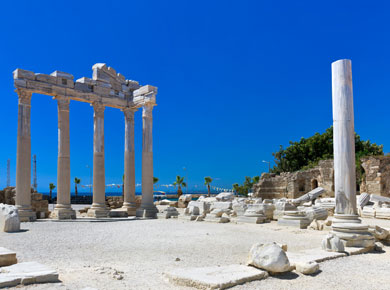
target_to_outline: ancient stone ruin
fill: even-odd
[[[153,165],[152,114],[153,108],[156,104],[157,88],[149,85],[141,86],[137,81],[129,80],[112,68],[98,62],[92,68],[93,72],[92,79],[83,77],[75,81],[72,74],[56,71],[48,75],[20,69],[16,69],[13,74],[16,91],[19,97],[18,114],[17,160],[16,179],[16,194],[15,201],[22,221],[35,221],[36,215],[32,209],[32,203],[30,191],[31,181],[31,151],[30,120],[31,98],[33,93],[52,96],[58,102],[58,138],[57,203],[51,217],[62,219],[76,218],[75,213],[70,204],[70,159],[69,120],[70,101],[78,101],[90,103],[94,110],[93,184],[93,203],[87,214],[92,217],[107,217],[109,211],[106,206],[105,196],[104,141],[104,110],[106,106],[122,110],[125,118],[124,183],[124,197],[123,210],[126,214],[147,217],[156,217],[157,210],[153,203]],[[136,213],[135,194],[134,139],[134,112],[143,107],[142,191],[142,203]]]

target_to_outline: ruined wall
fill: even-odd
[[[362,183],[360,187],[360,192],[365,192],[371,194],[375,194],[383,196],[390,197],[390,156],[382,156],[378,157],[366,157],[361,159],[362,163],[362,166],[364,170],[364,174]]]
[[[334,196],[333,160],[325,160],[319,162],[319,165],[311,169],[299,171],[291,173],[283,173],[279,175],[266,173],[262,175],[259,183],[255,185],[253,189],[254,193],[254,196],[270,199],[275,198],[297,198],[317,187],[322,187],[326,190],[323,196]]]

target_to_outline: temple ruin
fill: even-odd
[[[107,217],[109,211],[106,207],[105,196],[104,111],[106,107],[116,108],[124,112],[125,126],[124,177],[124,201],[122,209],[129,215],[152,218],[156,217],[157,210],[153,202],[153,161],[152,114],[156,101],[157,88],[149,85],[142,86],[136,81],[128,80],[121,74],[102,63],[98,63],[92,66],[93,73],[92,78],[83,77],[74,81],[74,76],[68,73],[55,71],[49,75],[20,69],[16,69],[13,73],[15,87],[19,98],[18,109],[17,159],[16,178],[16,192],[15,203],[22,221],[32,221],[37,218],[31,207],[31,146],[30,119],[31,99],[33,93],[52,96],[58,105],[58,154],[57,177],[57,204],[52,214],[52,218],[68,219],[77,217],[71,206],[70,199],[70,148],[69,125],[69,105],[71,100],[90,103],[94,110],[93,173],[93,203],[88,212],[89,217]],[[136,210],[135,197],[134,131],[134,113],[142,106],[143,130],[142,165],[142,200],[140,208]]]

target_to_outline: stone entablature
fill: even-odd
[[[74,76],[66,72],[55,71],[49,75],[34,72],[21,69],[16,69],[13,73],[15,88],[24,92],[44,94],[45,95],[66,97],[73,100],[90,103],[101,103],[102,105],[121,109],[131,107],[138,108],[143,106],[146,103],[155,103],[155,96],[157,92],[157,88],[149,85],[146,85],[141,87],[137,81],[130,80],[126,80],[124,76],[102,63],[97,63],[92,67],[93,71],[92,79],[85,77],[78,79],[74,82]]]

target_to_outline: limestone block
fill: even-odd
[[[57,78],[53,76],[45,74],[37,73],[35,75],[35,80],[43,82],[45,82],[53,84],[57,84]]]
[[[301,229],[305,229],[310,225],[311,221],[307,218],[305,213],[300,211],[285,211],[283,216],[281,217],[283,218],[278,219],[278,225],[296,227]]]
[[[76,90],[78,90],[84,93],[88,93],[92,92],[93,86],[94,85],[90,85],[85,83],[76,82],[74,88]]]
[[[266,218],[265,216],[247,216],[243,215],[245,216],[240,216],[237,218],[237,222],[242,223],[249,223],[260,224],[265,223],[267,219]]]
[[[237,216],[241,216],[244,215],[245,212],[247,208],[247,205],[244,203],[233,202],[232,207],[233,211],[235,212]]]
[[[1,268],[0,283],[0,288],[7,287],[14,287],[18,285],[26,285],[30,284],[41,283],[58,282],[58,273],[54,270],[48,267],[36,262],[25,262],[10,266]]]
[[[233,286],[247,282],[264,279],[268,277],[268,273],[264,271],[255,268],[242,265],[230,265],[226,266],[218,266],[199,268],[180,268],[172,270],[163,274],[165,280],[180,286],[197,288],[200,289],[224,289],[233,287]]]
[[[281,247],[274,243],[268,243],[264,244],[258,243],[253,245],[250,251],[248,260],[247,264],[273,273],[278,273],[290,271],[291,268],[289,260],[286,254]]]
[[[9,266],[17,263],[16,253],[5,248],[0,247],[0,267]],[[1,273],[1,268],[0,270],[0,275]],[[0,276],[1,278],[1,274]]]
[[[232,202],[215,202],[211,204],[210,208],[211,212],[213,209],[220,209],[226,211],[231,210],[232,208]]]
[[[232,192],[221,192],[223,193],[219,193],[216,197],[217,201],[233,201],[234,197],[234,193]]]
[[[390,208],[384,207],[378,207],[377,209],[376,207],[375,213],[375,217],[379,219],[390,219]]]
[[[196,206],[188,206],[185,211],[185,214],[188,215],[200,215],[200,211],[198,207]]]
[[[362,210],[361,211],[361,216],[364,217],[375,218],[376,214],[376,209],[372,206],[364,206]]]
[[[154,87],[150,85],[146,85],[144,86],[143,86],[138,89],[137,89],[133,92],[133,96],[135,97],[145,95],[151,93],[157,93],[157,87]]]
[[[309,275],[314,274],[318,272],[320,268],[318,263],[313,261],[309,261],[311,262],[299,262],[295,263],[295,267],[297,272],[307,275]]]
[[[35,79],[35,75],[34,72],[21,69],[16,69],[13,73],[13,78],[16,79],[24,79],[33,80]]]
[[[185,202],[190,203],[188,202],[192,201],[192,195],[188,194],[184,194],[179,197],[179,201]]]
[[[376,240],[386,240],[389,236],[389,231],[381,227],[377,226],[369,226],[368,231],[374,236]]]
[[[358,207],[363,208],[370,200],[370,195],[367,193],[362,193],[357,199],[357,201]]]
[[[328,215],[328,211],[326,209],[319,207],[313,206],[315,207],[304,208],[304,213],[305,211],[306,216],[310,222],[314,220],[323,220],[327,219]]]
[[[199,201],[190,201],[188,205],[188,207],[195,206],[193,207],[198,207],[200,216],[210,212],[210,204],[206,202],[197,200]]]
[[[317,199],[321,194],[325,192],[325,189],[321,187],[317,187],[304,195],[298,198],[293,200],[292,203],[297,205],[301,204],[305,202],[311,201]]]
[[[18,212],[16,206],[4,204],[0,204],[0,232],[15,232],[20,231],[20,220]]]
[[[334,252],[344,252],[345,248],[344,249],[344,245],[340,238],[333,234],[329,234],[322,240],[322,244],[321,245],[323,250]]]

